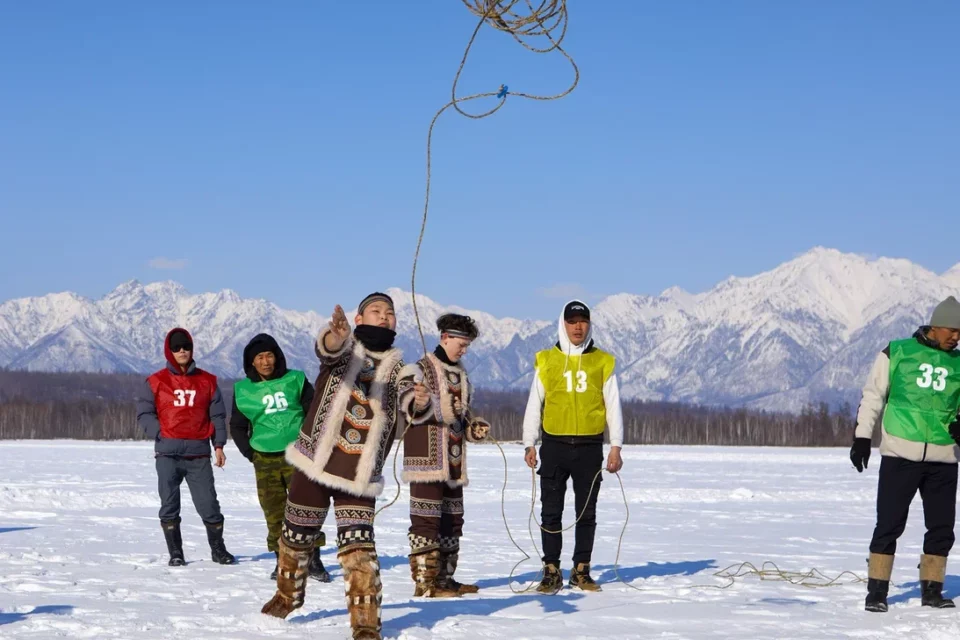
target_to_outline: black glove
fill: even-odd
[[[871,439],[856,437],[850,451],[850,458],[853,464],[859,472],[868,467],[868,462],[871,452]]]
[[[948,430],[950,435],[959,446],[960,444],[960,420],[951,424]]]

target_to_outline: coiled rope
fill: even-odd
[[[411,292],[414,314],[424,354],[428,354],[416,298],[416,278],[418,262],[428,217],[431,189],[432,138],[434,128],[440,116],[448,109],[452,107],[463,116],[473,119],[482,119],[495,113],[504,106],[509,96],[541,101],[557,100],[571,93],[579,83],[579,69],[571,56],[562,48],[561,43],[566,34],[568,19],[566,0],[543,0],[536,8],[530,0],[504,0],[462,0],[465,6],[479,19],[469,40],[452,84],[450,101],[437,111],[429,125],[426,147],[426,187],[422,220],[413,263],[411,282]],[[568,60],[574,71],[574,79],[568,88],[558,94],[545,96],[511,91],[504,84],[496,91],[480,93],[464,97],[457,97],[458,83],[477,35],[485,23],[499,31],[508,33],[527,50],[542,54],[557,51]],[[497,104],[487,111],[475,114],[464,111],[459,104],[477,99],[498,98]],[[544,39],[548,45],[540,47],[530,44]]]
[[[502,108],[509,96],[541,101],[557,100],[571,93],[579,83],[579,69],[573,59],[561,46],[567,30],[568,16],[566,0],[543,0],[536,7],[528,0],[484,0],[462,0],[467,9],[479,19],[468,41],[451,87],[451,99],[435,113],[429,125],[426,144],[426,184],[422,220],[414,257],[411,278],[411,295],[414,313],[424,355],[427,349],[416,297],[416,277],[419,258],[428,218],[432,179],[432,147],[433,131],[440,116],[451,107],[465,117],[477,120],[491,116]],[[504,84],[497,90],[457,98],[457,86],[478,33],[484,24],[509,34],[522,46],[531,52],[543,54],[558,51],[573,67],[574,77],[570,86],[560,93],[545,96],[511,91]],[[714,573],[715,577],[727,580],[725,585],[695,585],[686,588],[726,589],[734,585],[737,578],[754,575],[763,580],[775,580],[810,588],[839,585],[844,576],[850,575],[855,583],[867,581],[853,572],[845,571],[832,579],[816,568],[806,572],[790,572],[781,570],[774,562],[766,561],[758,568],[750,562],[735,564]],[[510,541],[524,556],[511,570],[509,577],[510,588],[515,594],[533,590],[543,575],[543,567],[531,583],[520,589],[513,588],[513,576],[521,564],[533,559],[518,543],[511,532],[505,510],[505,500],[508,475],[508,461],[500,442],[488,436],[500,451],[504,464],[504,482],[501,494],[501,515]],[[535,470],[531,469],[531,501],[528,519],[528,532],[535,551],[540,554],[533,532],[533,522],[546,533],[562,533],[574,527],[584,515],[587,506],[568,527],[555,531],[545,529],[534,515],[537,491]],[[618,581],[637,591],[644,591],[619,576],[619,559],[630,514],[622,478],[615,472],[619,483],[625,512],[614,563],[614,572]],[[468,113],[459,104],[482,98],[497,98],[498,102],[489,110],[478,113]],[[376,511],[374,517],[397,502],[401,494],[401,485],[397,473],[398,442],[393,461],[393,474],[398,488],[393,499]],[[603,469],[594,476],[590,491],[591,495]],[[536,46],[530,43],[545,39],[546,46]],[[411,425],[407,425],[400,437],[400,443]]]

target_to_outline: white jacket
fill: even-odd
[[[523,442],[525,447],[534,446],[539,436],[542,418],[545,390],[535,367],[533,378],[523,421]],[[603,394],[609,439],[611,446],[623,447],[623,419],[617,378],[614,372],[606,381],[602,389]],[[566,334],[564,317],[562,311],[558,323],[558,338],[561,350],[568,356],[579,356],[591,345],[592,323],[583,342],[578,346],[573,345]]]
[[[863,388],[862,399],[858,410],[855,434],[856,438],[871,438],[878,425],[882,425],[882,420],[889,392],[889,378],[890,360],[888,351],[884,350],[876,358]],[[900,458],[917,462],[922,461],[948,463],[958,463],[957,445],[938,445],[912,441],[894,436],[882,430],[880,449],[881,455]]]

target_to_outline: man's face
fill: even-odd
[[[457,363],[467,352],[472,342],[470,339],[457,336],[451,336],[447,334],[442,334],[441,339],[441,344],[451,362]]]
[[[184,347],[180,347],[178,351],[173,352],[174,358],[178,365],[183,366],[187,365],[190,361],[192,357],[192,349],[188,349]]]
[[[253,365],[256,371],[262,378],[266,378],[273,374],[276,363],[276,355],[272,352],[268,351],[259,353],[253,358]]]
[[[568,339],[575,346],[580,346],[586,338],[590,324],[589,320],[581,316],[575,316],[565,321],[565,327]]]
[[[370,325],[388,329],[392,331],[396,329],[396,317],[393,307],[385,301],[377,301],[368,305],[364,310],[362,314],[358,314],[355,319],[355,324],[360,325]]]
[[[960,343],[960,329],[956,329],[940,327],[932,327],[929,332],[928,336],[939,344],[941,349],[945,351],[951,351],[957,348]]]

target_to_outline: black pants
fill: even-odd
[[[583,514],[575,528],[575,547],[573,557],[574,564],[590,562],[593,548],[596,526],[596,504],[602,476],[597,475],[603,464],[603,444],[599,442],[590,442],[573,444],[566,441],[544,440],[539,451],[540,465],[539,471],[542,503],[541,520],[544,529],[555,531],[562,529],[562,518],[567,481],[572,478],[575,497],[575,517]],[[562,534],[542,532],[543,562],[559,566],[562,547]],[[596,484],[591,492],[591,486],[596,476]]]
[[[958,464],[915,462],[893,457],[883,456],[880,465],[877,502],[877,522],[870,547],[872,553],[895,554],[897,541],[905,529],[910,504],[918,490],[921,496],[926,530],[924,539],[923,552],[928,555],[947,556],[955,541],[954,528],[958,479]]]
[[[194,505],[202,520],[209,524],[219,524],[224,520],[217,497],[210,458],[185,458],[169,456],[157,456],[156,461],[156,468],[158,476],[158,487],[161,503],[159,518],[163,521],[180,519],[180,487],[183,480],[187,482]]]

